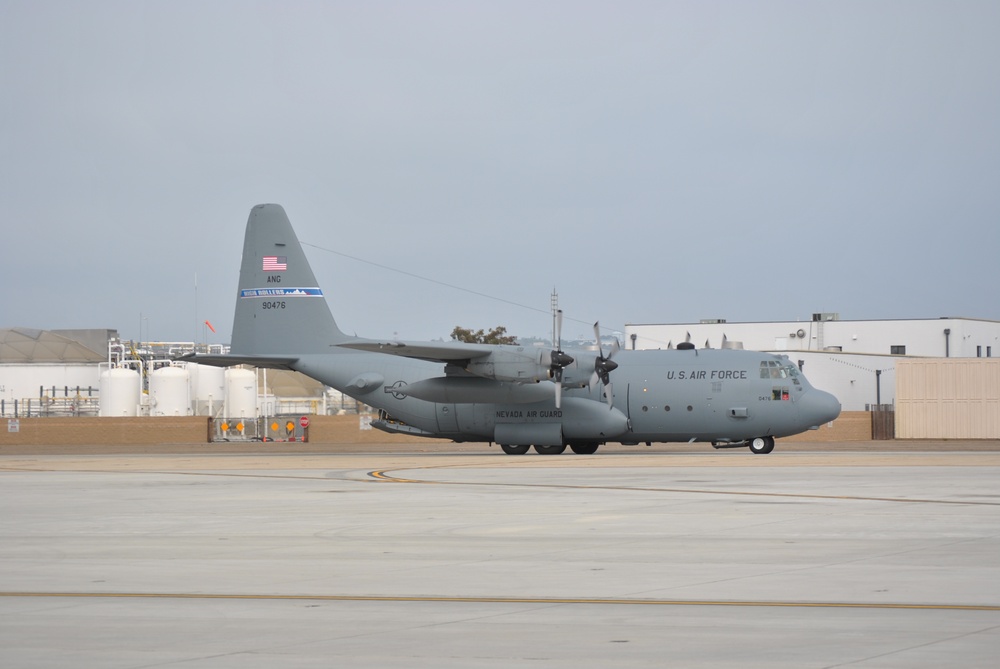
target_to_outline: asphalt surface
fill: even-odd
[[[104,453],[99,445],[0,457],[0,665],[14,667],[330,667],[648,667],[994,667],[1000,648],[1000,442],[875,442],[827,444],[781,442],[770,456],[694,445],[607,448],[591,456],[507,456],[484,445],[445,444],[338,446],[336,451],[292,452],[260,443],[240,454],[164,446],[158,452]]]

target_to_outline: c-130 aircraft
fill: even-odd
[[[812,387],[798,368],[785,357],[745,350],[699,349],[683,343],[677,349],[631,351],[617,348],[592,350],[562,351],[558,335],[554,350],[510,345],[375,340],[346,335],[339,329],[283,208],[275,203],[253,206],[247,224],[230,353],[222,355],[194,354],[182,359],[218,366],[249,365],[298,371],[380,411],[372,426],[385,431],[470,442],[498,443],[506,454],[522,455],[533,447],[538,454],[560,454],[568,447],[577,454],[591,454],[608,441],[629,445],[658,442],[710,442],[717,447],[747,447],[755,454],[771,453],[775,438],[798,434],[835,419],[842,409],[835,396]]]

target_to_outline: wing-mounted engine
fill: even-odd
[[[557,326],[556,330],[557,346],[554,350],[540,349],[528,349],[518,346],[498,346],[486,356],[471,359],[464,369],[471,374],[487,379],[520,383],[535,383],[545,380],[552,380],[554,384],[555,400],[556,408],[560,408],[563,384],[563,370],[574,363],[574,358],[561,350],[562,310],[557,311]]]
[[[616,338],[606,355],[601,340],[599,323],[594,323],[595,338],[594,351],[574,351],[574,358],[566,356],[570,361],[561,366],[557,378],[561,381],[559,385],[565,388],[594,388],[599,380],[603,386],[603,396],[609,407],[613,407],[613,390],[611,376],[611,372],[618,368],[618,363],[612,359],[620,350],[620,346]],[[563,355],[561,351],[556,350],[551,353]]]
[[[521,382],[538,382],[552,378],[553,374],[552,369],[554,364],[565,365],[567,357],[571,363],[573,359],[561,352],[542,349],[533,349],[517,346],[498,346],[489,355],[471,360],[464,370],[478,377],[500,381]]]

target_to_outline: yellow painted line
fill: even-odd
[[[0,597],[8,598],[159,599],[255,600],[268,601],[276,600],[299,601],[455,603],[484,603],[554,605],[561,604],[702,607],[826,608],[890,610],[932,610],[1000,612],[1000,605],[932,604],[883,603],[875,602],[837,602],[718,600],[685,600],[626,598],[499,597],[495,596],[468,597],[452,596],[397,596],[258,594],[188,593],[39,592],[0,592]]]
[[[918,498],[898,498],[817,494],[700,489],[636,487],[624,486],[594,486],[551,483],[547,484],[450,481],[435,481],[403,478],[392,476],[387,469],[367,472],[369,476],[381,481],[396,483],[477,486],[539,488],[551,488],[585,490],[602,490],[644,492],[653,492],[733,496],[764,497],[848,501],[868,501],[896,503],[947,504],[955,505],[1000,506],[1000,502],[961,500],[949,500]]]
[[[378,480],[396,483],[406,483],[427,484],[438,483],[433,481],[409,479],[395,477],[386,473],[387,470],[376,470],[368,473],[369,476]]]

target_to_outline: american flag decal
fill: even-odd
[[[287,271],[287,261],[286,256],[264,256],[262,266],[263,271],[268,271],[272,272],[279,271]]]

